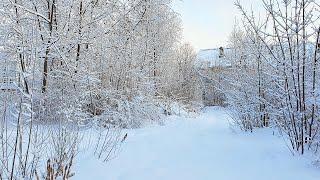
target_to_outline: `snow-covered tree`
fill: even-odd
[[[319,41],[319,12],[318,10],[319,6],[315,1],[309,0],[281,1],[272,0],[270,1],[261,1],[266,11],[266,18],[262,21],[257,21],[258,18],[248,13],[240,3],[236,1],[236,5],[243,14],[244,19],[242,28],[236,28],[230,38],[230,43],[234,53],[229,57],[233,62],[233,68],[225,74],[224,88],[228,101],[235,113],[236,122],[245,129],[253,130],[252,128],[272,125],[278,127],[283,134],[285,134],[293,149],[303,154],[308,149],[317,149],[319,142],[319,90],[320,86],[319,77],[319,46],[317,45]]]

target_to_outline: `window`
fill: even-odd
[[[6,76],[4,77],[3,78],[3,83],[6,84],[8,83],[8,77]]]
[[[14,81],[13,77],[10,77],[9,79],[9,83],[12,84]]]

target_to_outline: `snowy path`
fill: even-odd
[[[75,179],[114,180],[320,180],[320,169],[313,168],[310,164],[304,157],[295,157],[291,156],[282,140],[273,135],[271,130],[261,130],[253,135],[244,133],[235,134],[230,129],[227,121],[228,117],[223,111],[213,107],[209,109],[199,117],[194,119],[188,119],[173,117],[167,122],[165,126],[153,127],[136,130],[129,130],[128,137],[117,157],[106,164],[101,163],[88,155],[81,157],[78,163],[81,167],[77,166]]]

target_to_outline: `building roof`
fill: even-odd
[[[18,87],[16,83],[0,83],[0,90],[14,90],[18,89]]]
[[[222,67],[227,67],[231,66],[231,61],[226,58],[230,53],[232,49],[228,48],[223,48],[224,54],[224,56],[221,56],[220,49],[221,48],[216,48],[214,49],[204,49],[199,51],[197,55],[197,59],[195,63],[195,66],[199,68],[203,68]]]

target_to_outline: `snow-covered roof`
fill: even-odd
[[[17,84],[12,82],[13,83],[0,83],[0,90],[14,90],[18,89],[18,88]]]
[[[231,66],[231,62],[226,58],[230,53],[232,49],[228,48],[223,48],[223,52],[224,54],[225,55],[221,56],[220,48],[217,48],[213,49],[204,49],[199,51],[197,55],[197,59],[195,65],[199,68],[203,68],[222,67],[227,67]]]

